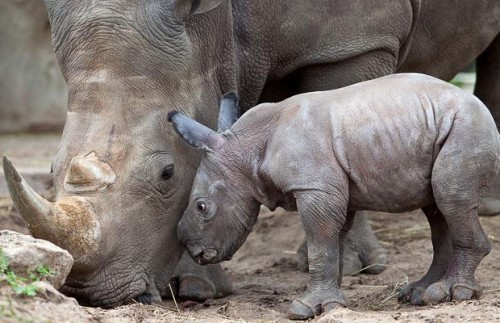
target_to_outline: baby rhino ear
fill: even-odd
[[[172,122],[175,130],[187,143],[196,148],[211,152],[224,145],[226,139],[221,135],[209,128],[186,116],[176,111],[173,111],[168,114],[168,121]]]
[[[220,102],[220,107],[218,121],[218,132],[222,132],[231,128],[232,125],[236,122],[240,115],[239,99],[237,94],[233,92],[225,93]]]

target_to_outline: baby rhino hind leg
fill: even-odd
[[[426,289],[421,298],[423,304],[433,304],[453,300],[477,299],[481,294],[481,289],[474,277],[475,272],[480,262],[491,251],[491,245],[480,224],[477,211],[482,195],[494,179],[498,170],[498,135],[491,119],[472,114],[467,118],[456,118],[454,125],[435,161],[432,173],[432,188],[436,203],[446,222],[451,243],[451,253],[448,260],[448,267],[442,278],[432,284]],[[481,113],[481,107],[476,107],[475,113]]]
[[[447,224],[445,219],[435,204],[433,205],[422,209],[428,220],[431,228],[432,244],[434,253],[432,262],[428,271],[420,280],[411,283],[399,292],[398,301],[404,303],[408,302],[414,305],[424,305],[423,295],[428,287],[432,284],[440,280],[445,274],[448,268],[449,262],[449,257],[452,253],[451,241]]]
[[[490,244],[479,222],[476,208],[460,214],[448,214],[444,215],[448,223],[452,247],[452,251],[447,270],[442,278],[428,287],[421,297],[421,304],[434,304],[454,300],[461,300],[476,299],[480,297],[482,291],[474,276],[475,271],[481,260],[490,252],[491,248]]]

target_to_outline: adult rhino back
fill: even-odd
[[[314,2],[292,1],[171,0],[150,0],[62,1],[46,0],[52,31],[54,49],[69,90],[67,118],[59,150],[53,164],[57,206],[69,199],[78,199],[90,205],[101,231],[99,243],[86,265],[75,265],[64,289],[83,303],[104,306],[115,306],[142,295],[141,300],[157,300],[163,294],[170,294],[166,286],[183,251],[176,238],[176,226],[186,205],[200,154],[191,150],[168,127],[167,112],[176,109],[207,125],[216,124],[218,101],[223,92],[238,91],[244,111],[260,100],[280,100],[292,94],[314,90],[331,89],[392,73],[400,66],[418,69],[431,63],[438,44],[421,49],[432,52],[419,55],[419,42],[412,42],[412,35],[419,34],[419,27],[434,30],[443,22],[430,19],[418,25],[435,2],[402,1],[349,1],[343,0]],[[439,8],[453,5],[464,18],[446,21],[449,25],[474,23],[475,33],[449,39],[467,43],[470,38],[481,39],[481,44],[491,43],[500,30],[499,1],[484,1],[477,5],[481,10],[471,11],[470,5],[458,6],[455,1],[442,1]],[[179,270],[179,295],[200,299],[227,294],[230,289],[220,267],[198,269],[187,259]],[[356,243],[347,245],[347,252],[353,254],[353,271],[366,265],[385,261],[385,255],[368,226],[365,218],[350,234],[367,239],[353,239]],[[442,77],[451,75],[470,62],[486,48],[473,42],[448,62],[444,58],[432,73]],[[26,210],[39,199],[31,196],[33,202],[19,197],[17,208],[27,217]],[[476,23],[478,19],[491,21],[483,31]],[[470,11],[482,16],[468,19]],[[59,246],[69,245],[69,241],[58,241]],[[84,217],[89,208],[79,213]]]

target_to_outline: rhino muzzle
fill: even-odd
[[[34,237],[48,240],[69,251],[75,260],[75,264],[89,264],[91,260],[97,253],[101,238],[101,226],[91,203],[83,197],[72,196],[63,198],[55,203],[49,202],[35,192],[20,175],[6,156],[3,156],[3,168],[7,184],[16,209],[28,224],[28,228]]]

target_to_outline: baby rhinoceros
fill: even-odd
[[[200,264],[215,263],[229,259],[243,243],[256,221],[261,203],[272,210],[279,207],[298,212],[306,233],[310,278],[308,290],[291,304],[289,318],[306,319],[347,303],[346,298],[340,290],[343,240],[357,210],[371,210],[397,213],[421,208],[430,223],[434,253],[432,264],[425,276],[400,292],[400,300],[416,304],[432,304],[446,301],[479,298],[481,289],[474,277],[475,270],[483,257],[489,253],[491,246],[478,221],[477,208],[481,199],[496,176],[499,168],[500,144],[496,126],[488,110],[476,97],[438,79],[418,74],[396,74],[331,91],[300,94],[278,103],[264,103],[250,110],[234,123],[238,108],[222,103],[218,133],[175,111],[169,115],[178,133],[191,145],[206,151],[196,175],[187,208],[178,226],[178,235],[192,257]]]

